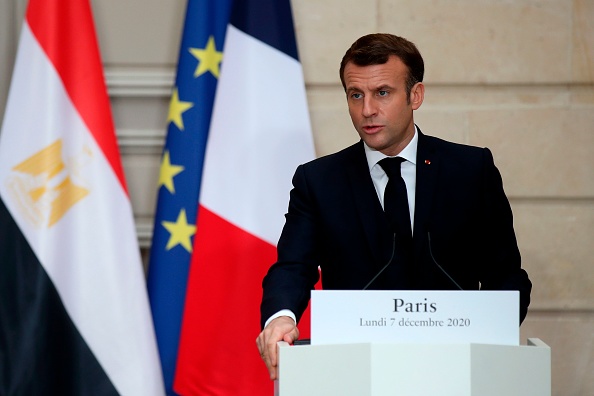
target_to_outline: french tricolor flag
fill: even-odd
[[[181,243],[167,250],[167,243],[175,232],[182,229],[177,210],[163,223],[157,214],[155,233],[162,233],[166,225],[170,230],[163,241],[153,241],[153,258],[159,256],[160,261],[150,261],[149,289],[154,291],[151,298],[159,340],[166,381],[170,394],[191,395],[273,395],[273,384],[256,348],[255,340],[260,331],[261,282],[270,265],[276,261],[276,244],[280,235],[287,209],[292,176],[297,166],[315,157],[301,64],[299,61],[289,0],[234,0],[230,9],[224,37],[224,46],[216,47],[221,54],[220,58],[212,53],[211,59],[222,59],[219,76],[216,71],[193,77],[192,84],[201,79],[216,82],[216,93],[208,132],[195,226],[186,283],[180,282],[167,292],[163,285],[181,265],[163,258],[185,250]],[[188,169],[182,162],[181,153],[175,161],[176,148],[169,145],[169,137],[189,137],[193,132],[190,121],[195,110],[206,102],[206,94],[193,102],[191,90],[182,92],[182,79],[178,73],[178,101],[187,101],[183,115],[183,131],[178,125],[169,130],[162,174],[173,165],[178,166],[175,176],[169,180],[174,189],[161,188],[159,198],[168,199],[180,194],[181,178]],[[179,73],[185,73],[181,66],[188,53],[208,53],[207,36],[217,41],[217,29],[213,27],[212,32],[195,40],[201,51],[181,49]],[[184,292],[179,331],[174,334],[171,313],[176,311],[173,297],[182,287]],[[301,323],[302,336],[307,337],[307,324]],[[166,329],[171,338],[180,337],[174,342],[164,336]],[[197,71],[205,60],[201,57],[196,66]],[[190,0],[188,12],[198,2]],[[189,225],[183,222],[183,230],[190,230]],[[186,23],[186,32],[195,25]],[[167,261],[167,270],[163,269],[162,261]],[[214,16],[203,27],[213,23]]]
[[[85,0],[30,0],[22,30],[5,116],[0,134],[0,395],[163,395],[164,389],[131,207],[118,150],[89,1]]]

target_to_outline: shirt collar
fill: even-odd
[[[417,151],[418,141],[418,130],[415,124],[415,132],[413,137],[409,143],[397,156],[402,158],[416,166]],[[387,156],[379,151],[373,149],[368,146],[363,141],[368,166],[371,171],[374,166],[381,160]]]

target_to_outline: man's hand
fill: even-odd
[[[277,342],[282,341],[292,344],[299,337],[299,332],[292,318],[285,316],[281,316],[271,321],[257,337],[256,342],[261,356],[269,371],[271,380],[277,379],[278,358],[277,353]]]

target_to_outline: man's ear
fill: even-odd
[[[412,87],[410,95],[410,102],[413,110],[417,110],[421,105],[423,103],[424,97],[424,92],[425,90],[424,85],[422,82],[418,82]]]

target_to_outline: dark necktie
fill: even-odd
[[[405,182],[401,176],[401,163],[406,159],[399,157],[387,157],[378,162],[386,173],[389,179],[384,194],[384,210],[393,229],[399,240],[407,247],[411,247],[412,236],[409,207]]]

